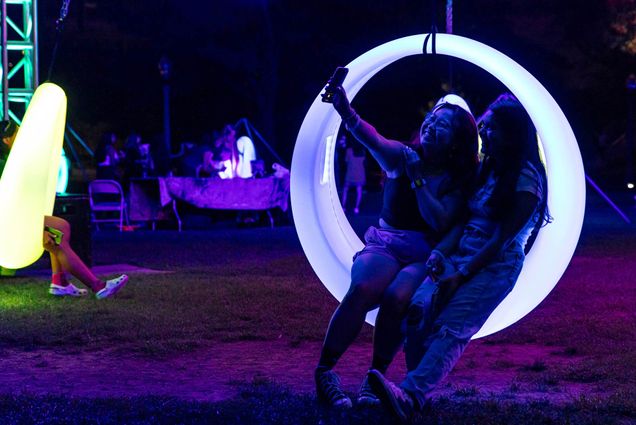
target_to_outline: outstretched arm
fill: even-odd
[[[374,127],[359,117],[359,116],[351,106],[344,90],[341,85],[333,88],[334,92],[333,103],[334,107],[349,130],[359,142],[364,145],[378,162],[384,171],[391,172],[397,170],[402,163],[402,159],[404,144],[397,141],[388,139],[378,133]]]

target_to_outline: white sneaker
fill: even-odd
[[[49,294],[56,296],[61,296],[59,297],[66,296],[77,297],[86,296],[89,292],[85,289],[75,287],[71,282],[66,286],[62,286],[51,283],[49,290]]]
[[[115,295],[119,290],[125,286],[128,280],[128,276],[124,274],[114,279],[107,280],[105,287],[96,293],[95,295],[97,299],[102,299],[111,297]]]

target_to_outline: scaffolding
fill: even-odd
[[[0,40],[2,59],[0,65],[2,103],[1,120],[11,118],[19,124],[38,84],[38,52],[37,29],[37,0],[1,0]]]

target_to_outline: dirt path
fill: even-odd
[[[4,350],[0,353],[0,393],[14,393],[65,395],[81,397],[111,397],[151,395],[168,396],[200,401],[216,401],[235,397],[238,383],[251,382],[255,379],[267,379],[290,387],[299,392],[313,392],[313,368],[319,352],[319,342],[305,343],[293,348],[285,341],[219,343],[206,348],[160,360],[105,352],[85,352],[70,355],[41,350],[32,352]],[[604,395],[595,385],[563,382],[546,386],[519,372],[539,359],[547,370],[578,360],[558,355],[559,347],[542,347],[531,345],[514,345],[492,346],[477,341],[471,345],[455,369],[437,391],[437,395],[444,395],[488,397],[493,392],[498,398],[525,399],[540,399],[549,397],[552,402],[565,402],[581,395]],[[343,358],[337,368],[346,390],[356,392],[370,361],[371,346],[367,342],[352,346]],[[401,353],[387,375],[396,382],[404,375],[404,361]]]

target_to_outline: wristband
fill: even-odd
[[[357,115],[356,111],[353,109],[351,109],[352,113],[348,117],[344,118],[341,120],[345,122],[353,118]]]
[[[360,116],[354,111],[353,115],[344,119],[343,120],[347,129],[351,132],[355,131],[359,126],[361,121]]]
[[[422,178],[418,178],[420,179],[416,179],[411,182],[411,188],[414,189],[420,188],[426,185],[426,180]]]
[[[446,261],[446,257],[445,256],[441,251],[437,249],[433,249],[431,252],[431,256],[433,254],[435,254],[441,258],[442,260]]]

